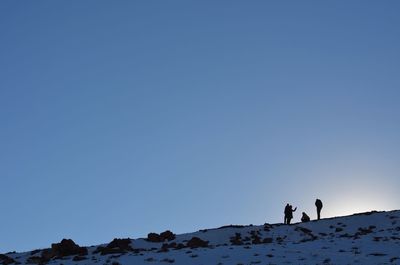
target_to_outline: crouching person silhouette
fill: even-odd
[[[304,212],[302,212],[302,216],[301,221],[304,222],[309,222],[310,221],[310,217]]]

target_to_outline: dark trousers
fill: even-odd
[[[323,208],[317,208],[317,219],[320,220],[320,216],[321,210]]]
[[[290,217],[285,216],[284,220],[284,224],[290,224],[292,218]]]

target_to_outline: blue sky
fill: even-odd
[[[305,211],[315,218],[314,200],[319,196],[324,202],[323,216],[343,215],[359,211],[400,209],[400,137],[400,5],[398,1],[274,1],[141,1],[73,1],[0,1],[0,171],[1,185],[0,252],[48,247],[63,238],[72,238],[81,246],[108,242],[115,237],[140,237],[167,229],[180,233],[229,224],[254,224],[282,222],[283,206],[289,201],[299,208],[295,220]]]

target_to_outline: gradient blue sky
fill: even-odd
[[[0,252],[48,247],[66,236],[85,246],[107,242],[116,237],[139,237],[169,229],[178,233],[230,224],[256,224],[282,222],[283,206],[289,201],[315,218],[314,199],[319,196],[324,202],[323,216],[341,215],[374,209],[387,210],[400,208],[400,1],[122,1],[4,1],[0,3],[0,210]],[[297,211],[295,221],[301,217]]]

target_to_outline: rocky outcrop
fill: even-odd
[[[175,239],[176,238],[175,234],[170,231],[171,230],[166,230],[166,231],[161,233],[160,236],[163,241],[171,241]]]
[[[195,248],[208,247],[208,245],[209,241],[205,241],[197,237],[193,237],[187,242],[186,246],[190,248]]]
[[[60,243],[56,243],[51,245],[51,255],[57,258],[60,258],[73,255],[79,255],[83,256],[88,254],[87,248],[85,247],[80,247],[79,245],[75,244],[73,240],[69,239],[63,239]]]
[[[73,240],[69,239],[64,239],[59,243],[55,243],[50,246],[52,247],[48,249],[32,251],[31,256],[27,259],[27,263],[32,264],[45,264],[53,259],[61,259],[65,257],[74,255],[81,257],[88,255],[88,251],[86,247],[80,247],[79,245],[75,244]],[[35,255],[41,252],[40,257]]]
[[[149,233],[146,239],[146,240],[150,242],[157,243],[162,242],[160,235],[156,233]]]
[[[122,239],[115,238],[114,240],[110,242],[107,246],[103,247],[101,246],[96,249],[95,253],[101,253],[101,255],[114,254],[121,254],[126,253],[132,251],[134,251],[133,247],[131,246],[132,240],[128,238]]]
[[[146,239],[146,240],[150,242],[157,243],[168,241],[171,241],[175,239],[176,237],[176,235],[170,231],[169,230],[165,230],[167,231],[160,233],[162,234],[153,233],[149,233]]]

